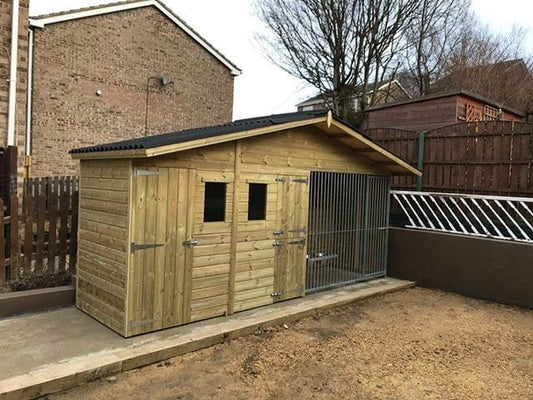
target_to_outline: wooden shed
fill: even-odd
[[[391,174],[421,174],[417,170],[377,145],[326,110],[285,114],[236,121],[225,125],[195,129],[72,150],[72,157],[81,160],[80,179],[79,248],[77,284],[77,307],[126,337],[261,306],[304,295],[308,292],[384,275],[386,271],[389,183]]]

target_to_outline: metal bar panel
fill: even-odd
[[[463,211],[457,202],[455,198],[450,198],[450,200],[456,207],[459,212],[467,222],[470,226],[471,229],[477,234],[479,234],[479,232],[475,227],[471,221]]]
[[[468,233],[468,232],[463,225],[459,220],[456,215],[449,206],[445,200],[445,197],[439,196],[439,198],[443,203],[457,223],[461,229],[463,233]],[[459,231],[456,232],[459,233]]]
[[[502,205],[499,200],[496,200],[495,202],[516,227],[524,237],[526,240],[529,239],[529,238],[523,230],[515,220]]]

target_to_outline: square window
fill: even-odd
[[[267,189],[267,184],[255,183],[250,183],[249,186],[248,218],[248,220],[266,220],[266,211]]]
[[[226,183],[214,182],[206,182],[205,185],[204,212],[204,222],[219,222],[225,220],[226,196]]]

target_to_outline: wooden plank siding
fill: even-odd
[[[77,287],[77,306],[116,331],[124,335],[126,327],[126,297],[129,238],[129,201],[131,161],[127,160],[101,161],[81,161],[80,172],[79,250]]]
[[[282,207],[280,177],[308,177],[311,170],[387,175],[390,171],[340,141],[327,137],[316,128],[308,126],[175,153],[145,158],[108,161],[86,160],[81,163],[80,217],[80,278],[78,282],[78,306],[125,336],[235,312],[273,303],[278,252],[274,244],[276,230],[280,228]],[[157,257],[158,252],[170,251],[168,234],[173,228],[168,223],[176,204],[187,203],[187,226],[179,226],[176,231],[192,233],[187,237],[198,242],[187,255],[177,253],[175,261],[182,273],[159,285],[157,281],[148,293],[143,278],[131,267],[141,262],[134,257],[142,257],[148,276],[159,276],[170,260]],[[177,192],[195,194],[169,201],[164,214],[147,215],[149,209],[136,206],[139,196],[166,201],[158,194],[161,186],[151,188],[146,183],[141,190],[134,183],[133,171],[137,169],[158,171],[167,169],[189,174],[187,190]],[[226,182],[225,219],[219,222],[204,222],[205,182]],[[249,183],[267,183],[266,220],[248,221],[248,200]],[[159,322],[162,307],[157,301],[147,305],[137,294],[141,291],[154,300],[161,291],[164,304],[170,304],[172,296],[182,295],[185,307],[176,318],[169,316],[163,307],[162,326]],[[151,237],[153,242],[165,242],[165,250],[148,249],[130,254],[130,245],[134,237]],[[294,211],[302,223],[307,214],[306,188],[299,196],[290,198],[302,205]],[[290,283],[298,289],[292,295],[303,295],[305,272],[292,275],[303,281]],[[151,324],[142,329],[129,329],[127,315],[135,315],[134,321]],[[174,184],[170,180],[163,186],[168,197]],[[304,266],[305,246],[300,246],[300,257]],[[181,236],[176,246],[184,247]]]

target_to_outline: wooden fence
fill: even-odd
[[[494,121],[461,123],[426,132],[416,132],[394,129],[373,129],[365,132],[374,141],[416,167],[420,165],[423,170],[423,178],[418,185],[415,177],[395,177],[392,182],[393,189],[409,190],[420,189],[426,191],[486,194],[510,196],[533,196],[533,124],[524,122]]]
[[[31,279],[75,271],[77,249],[78,200],[78,177],[54,177],[52,178],[33,178],[24,180],[22,197],[15,195],[11,196],[9,207],[4,207],[4,201],[0,199],[0,267],[0,284],[7,281]]]

